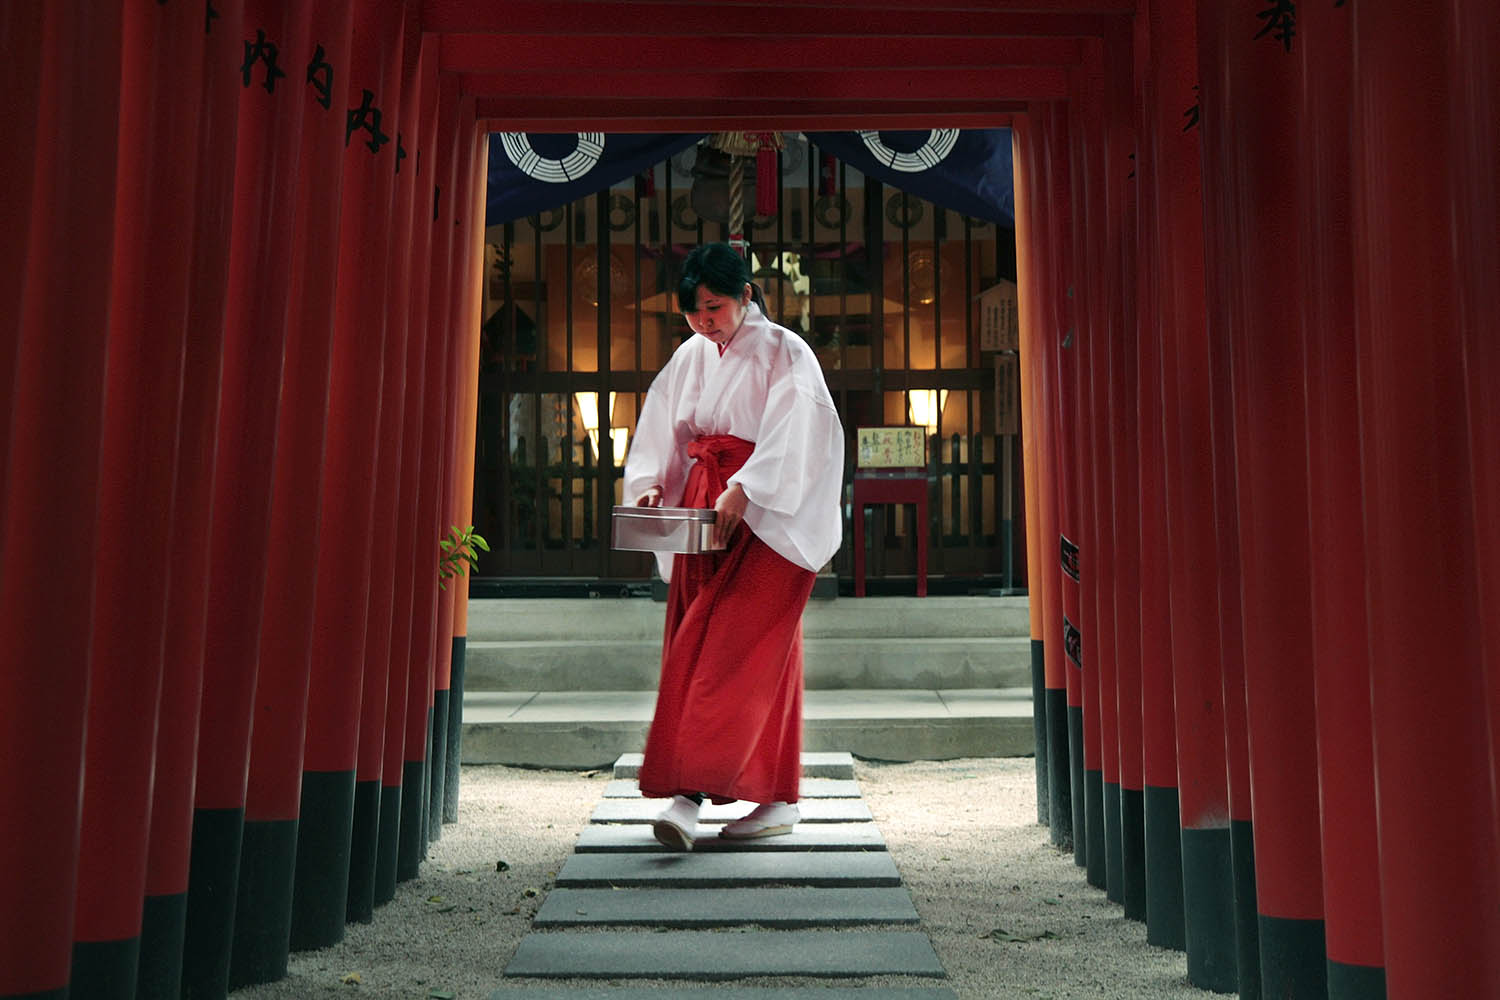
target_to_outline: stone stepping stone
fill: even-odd
[[[572,854],[556,876],[556,888],[599,888],[645,886],[683,888],[713,888],[776,885],[859,887],[900,886],[900,875],[888,852],[728,853],[700,854],[674,853]]]
[[[693,853],[722,852],[847,851],[886,851],[886,844],[875,823],[800,823],[787,835],[746,840],[720,839],[717,826],[699,825]],[[660,853],[663,847],[655,839],[648,825],[640,823],[623,824],[590,824],[584,828],[574,848],[577,853],[626,852]]]
[[[947,975],[927,935],[919,931],[674,931],[565,931],[527,934],[505,970],[504,975],[549,978],[658,978],[720,981],[752,976],[861,977],[881,975],[904,975],[943,978]],[[577,990],[566,995],[577,998]]]
[[[855,799],[808,799],[797,803],[803,822],[817,823],[840,822],[873,822],[873,817],[863,801]],[[634,799],[603,799],[590,818],[592,823],[649,823],[654,821],[664,808],[663,800],[638,798]],[[740,818],[750,811],[750,807],[740,802],[718,805],[706,802],[699,813],[700,823],[726,823]]]
[[[800,782],[799,791],[803,799],[822,798],[860,798],[862,794],[856,781],[852,779],[804,778]],[[608,782],[603,793],[605,798],[643,798],[635,779],[617,779]],[[667,799],[653,799],[661,804],[660,808],[665,808]]]
[[[744,925],[785,928],[871,924],[916,924],[920,919],[905,888],[787,888],[746,888],[707,892],[684,889],[553,889],[533,919],[534,926],[545,927],[641,925],[680,928]]]
[[[806,751],[801,754],[803,778],[816,777],[842,779],[854,779],[853,758],[849,752],[822,752]],[[644,754],[635,752],[622,754],[615,762],[613,772],[615,778],[637,778]]]
[[[958,1000],[957,994],[949,987],[732,987],[723,985],[714,987],[690,987],[674,988],[670,995],[678,1000]],[[498,990],[491,994],[490,1000],[664,1000],[660,987],[604,987],[540,985]]]

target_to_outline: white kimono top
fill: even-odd
[[[731,435],[755,443],[753,455],[726,483],[739,483],[749,501],[743,518],[753,533],[788,561],[817,573],[839,548],[842,537],[841,505],[844,434],[815,353],[798,334],[773,323],[751,302],[742,325],[721,355],[715,342],[696,334],[679,346],[652,383],[639,416],[624,470],[623,502],[631,503],[654,484],[662,488],[664,505],[679,506],[692,460],[686,453],[687,444],[701,435]],[[655,554],[662,578],[669,580],[673,553]]]

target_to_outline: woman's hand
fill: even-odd
[[[732,483],[720,495],[715,504],[715,538],[718,545],[726,547],[734,531],[743,520],[744,512],[748,504],[748,498],[738,483]]]
[[[652,507],[658,507],[662,506],[663,498],[663,489],[659,486],[651,486],[635,501],[635,506]]]

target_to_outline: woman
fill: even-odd
[[[645,796],[673,799],[652,827],[657,840],[672,850],[692,850],[701,800],[758,802],[751,813],[721,829],[723,838],[749,838],[789,833],[796,822],[800,773],[802,666],[801,618],[817,572],[837,550],[842,537],[841,496],[844,435],[816,357],[799,335],[770,322],[756,303],[744,260],[725,243],[693,249],[684,261],[678,301],[694,336],[681,345],[653,382],[641,412],[625,469],[624,492],[639,505],[710,508],[715,510],[714,533],[725,550],[693,555],[657,553],[658,565],[669,586],[658,699],[638,779]]]

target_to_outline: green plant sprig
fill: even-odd
[[[485,538],[476,532],[472,524],[461,530],[455,526],[450,526],[448,537],[440,539],[439,580],[439,589],[446,590],[445,580],[461,577],[467,572],[477,572],[479,564],[478,551],[489,552],[490,548]]]

